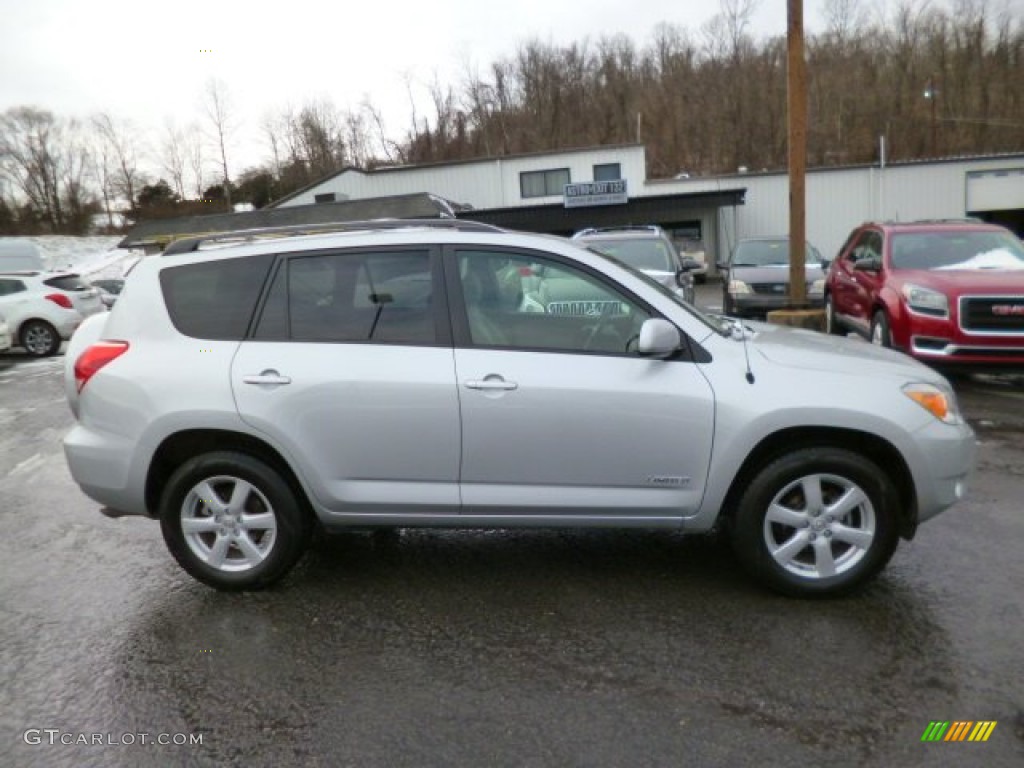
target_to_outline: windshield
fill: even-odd
[[[615,258],[637,269],[675,272],[675,261],[670,250],[671,246],[661,238],[648,237],[635,239],[585,239],[587,246],[601,253]]]
[[[990,231],[967,231],[961,232],[895,234],[892,240],[892,265],[894,269],[939,270],[1024,270],[1024,246],[1021,241],[1008,232]]]
[[[789,240],[753,240],[740,242],[733,255],[732,266],[780,266],[789,264]],[[815,264],[821,262],[821,256],[817,249],[807,242],[805,259],[807,264]]]

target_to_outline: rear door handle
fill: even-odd
[[[519,387],[517,383],[505,380],[499,376],[491,375],[482,380],[469,380],[465,382],[465,386],[470,389],[490,391],[500,390],[505,391],[515,390]]]
[[[290,377],[282,376],[275,370],[271,369],[267,369],[256,375],[247,375],[243,377],[243,382],[247,384],[260,385],[286,385],[291,383]]]

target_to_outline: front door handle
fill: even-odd
[[[267,369],[256,375],[247,375],[243,377],[243,382],[247,384],[260,385],[286,385],[291,383],[290,377],[282,376],[275,370],[271,369]]]
[[[465,382],[465,386],[470,389],[490,391],[508,391],[515,390],[519,387],[517,383],[505,380],[500,376],[492,374],[481,380],[469,380]]]

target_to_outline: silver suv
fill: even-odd
[[[465,221],[367,222],[320,233],[270,231],[183,241],[137,264],[112,311],[86,320],[67,349],[66,388],[77,423],[63,441],[74,481],[111,516],[140,515],[159,520],[169,552],[197,579],[220,589],[260,588],[280,580],[301,556],[314,527],[638,527],[695,532],[727,528],[741,563],[769,588],[796,595],[841,593],[867,581],[887,563],[901,538],[964,496],[975,443],[944,377],[904,356],[854,340],[709,317],[642,272],[560,238],[508,232]]]
[[[655,225],[643,225],[608,228],[591,228],[582,230],[573,235],[573,240],[599,252],[617,259],[659,281],[686,301],[693,303],[695,299],[694,276],[703,266],[698,260],[682,256],[664,230]]]

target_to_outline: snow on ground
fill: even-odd
[[[142,252],[137,250],[117,249],[117,244],[124,236],[55,236],[37,236],[24,238],[38,247],[48,268],[52,270],[72,270],[90,279],[123,277],[125,271],[142,256]]]

